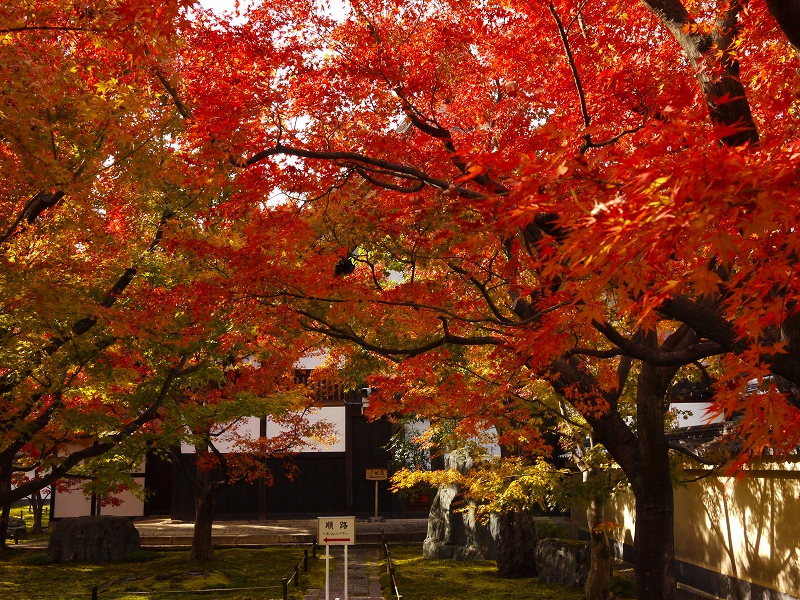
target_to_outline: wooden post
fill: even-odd
[[[317,556],[317,543],[315,539],[313,542],[313,558],[316,558]]]
[[[294,587],[298,587],[299,585],[299,565],[296,565],[294,571]]]
[[[93,586],[92,589],[92,600],[98,600],[98,594],[99,590],[98,586]]]
[[[283,594],[283,600],[288,600],[288,578],[283,578],[282,580]]]
[[[303,566],[304,572],[308,572],[308,549],[304,549],[304,553]]]

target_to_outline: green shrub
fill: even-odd
[[[627,577],[620,575],[612,575],[610,579],[610,584],[609,586],[612,593],[618,598],[623,598],[634,599],[637,597],[636,588],[634,581]]]
[[[554,523],[549,520],[535,520],[535,526],[536,534],[539,539],[551,538],[562,539],[574,539],[573,531],[565,526]]]
[[[25,556],[20,559],[20,562],[25,565],[31,566],[40,565],[46,565],[50,564],[54,562],[53,558],[49,554],[42,552],[38,552],[36,553],[32,553]]]

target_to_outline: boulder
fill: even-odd
[[[27,530],[26,525],[23,519],[16,517],[9,517],[6,536],[8,538],[17,540],[26,538],[27,534]]]
[[[536,568],[540,580],[550,583],[560,583],[582,588],[586,581],[590,565],[591,557],[590,543],[571,540],[549,538],[538,541],[535,551]]]
[[[140,536],[130,518],[108,515],[65,518],[58,521],[48,545],[48,553],[55,562],[70,562],[74,561],[93,562],[120,561],[127,553],[140,551]]]
[[[429,515],[428,533],[423,545],[423,555],[429,559],[482,560],[492,560],[496,558],[496,542],[498,535],[497,517],[493,514],[485,525],[475,518],[476,506],[474,502],[470,502],[465,505],[456,485],[440,486],[434,498]],[[455,469],[465,474],[473,467],[473,461],[466,453],[454,452],[445,455],[445,469]],[[457,510],[467,508],[463,511]]]
[[[510,511],[499,516],[499,534],[496,557],[499,575],[504,578],[514,578],[533,577],[537,576],[535,552],[538,541],[534,521],[530,511]]]

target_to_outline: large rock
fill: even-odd
[[[429,513],[428,534],[423,544],[423,555],[429,559],[482,560],[491,560],[496,558],[496,542],[498,535],[497,517],[493,514],[485,525],[475,517],[476,507],[474,501],[465,504],[456,485],[440,486],[435,496]],[[445,455],[445,468],[458,470],[464,475],[473,467],[473,460],[465,453],[456,452]],[[457,509],[467,508],[464,512]]]
[[[582,588],[585,584],[589,569],[591,557],[590,543],[571,540],[548,538],[539,541],[536,547],[535,554],[536,565],[538,576],[541,580],[550,583],[560,583]]]
[[[10,539],[24,539],[27,535],[27,530],[26,525],[23,519],[15,517],[9,517],[8,522],[6,537]]]
[[[125,517],[103,515],[60,519],[49,540],[48,553],[56,562],[69,562],[73,561],[94,562],[119,561],[128,553],[140,550],[140,537],[132,521]]]
[[[513,511],[499,515],[499,534],[496,559],[500,576],[504,578],[512,578],[533,577],[537,575],[536,567],[535,552],[538,542],[533,517],[529,511]]]

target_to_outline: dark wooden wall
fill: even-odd
[[[370,422],[360,415],[360,407],[348,407],[347,451],[336,453],[302,453],[289,460],[298,470],[292,479],[286,477],[288,464],[276,459],[267,462],[273,476],[273,484],[265,487],[262,482],[250,483],[243,481],[217,492],[215,498],[215,517],[222,520],[249,520],[261,518],[280,518],[354,514],[360,516],[373,515],[375,482],[366,480],[366,470],[372,468],[388,468],[389,457],[384,447],[388,444],[392,431],[392,425],[386,420]],[[156,457],[149,457],[146,475],[146,487],[153,492],[145,506],[146,516],[170,516],[174,519],[190,521],[194,519],[194,506],[191,486],[181,465]],[[379,481],[379,511],[382,516],[404,517],[404,505],[388,491],[388,481]],[[194,454],[181,454],[181,462],[190,473],[194,468]]]

